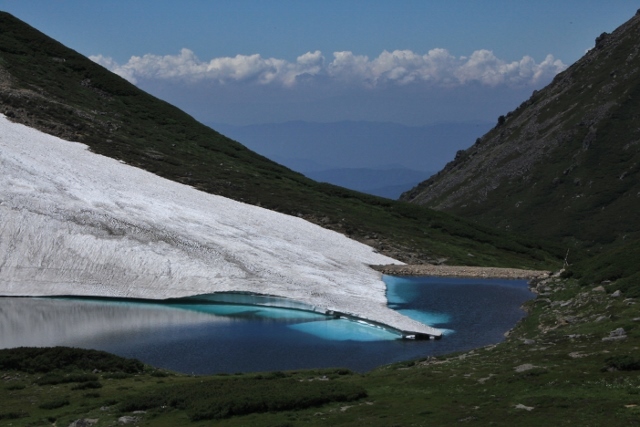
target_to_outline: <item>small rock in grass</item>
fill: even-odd
[[[575,359],[576,358],[580,358],[587,357],[588,355],[584,353],[580,352],[571,352],[573,353],[569,353],[569,355],[570,357]]]
[[[610,332],[610,336],[614,337],[615,336],[624,336],[626,335],[626,331],[622,328],[618,328]]]
[[[620,297],[621,295],[621,291],[619,290],[617,290],[610,295],[610,296],[616,298]]]
[[[592,289],[593,292],[606,292],[605,288],[601,285],[598,286]]]
[[[76,420],[69,424],[69,427],[90,427],[98,423],[99,419],[90,419],[83,418]]]
[[[523,342],[525,345],[531,345],[535,344],[536,341],[531,339],[524,339]]]
[[[622,328],[618,328],[610,332],[609,337],[602,338],[602,341],[615,341],[625,339],[627,338],[626,331]]]
[[[523,372],[536,368],[536,366],[532,364],[528,364],[527,362],[527,364],[523,364],[518,366],[514,368],[516,372]]]
[[[123,416],[119,418],[118,419],[118,423],[121,424],[129,424],[138,422],[139,418],[138,417],[128,416]]]
[[[518,404],[514,407],[517,409],[523,409],[527,411],[531,411],[535,408],[533,407],[526,406],[522,404]]]

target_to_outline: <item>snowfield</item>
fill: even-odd
[[[33,296],[70,295],[162,299],[220,292],[248,292],[289,298],[324,310],[331,309],[382,323],[397,329],[439,336],[440,332],[389,309],[386,305],[386,288],[379,273],[369,268],[370,264],[402,264],[397,261],[374,252],[372,248],[300,219],[202,192],[89,151],[86,145],[66,141],[11,122],[0,114],[0,296]]]

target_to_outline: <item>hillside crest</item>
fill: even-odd
[[[453,161],[437,174],[402,195],[401,199],[463,216],[484,224],[496,225],[503,229],[556,239],[571,239],[589,248],[637,237],[640,227],[640,130],[636,123],[640,113],[640,14],[636,15],[610,34],[604,33],[597,37],[594,47],[573,65],[559,75],[546,88],[534,92],[530,98],[513,111],[498,119],[498,124],[467,150],[459,151]]]

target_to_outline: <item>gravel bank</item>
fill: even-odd
[[[553,272],[547,271],[518,269],[510,268],[484,267],[450,266],[440,265],[371,265],[372,268],[384,274],[400,276],[430,276],[453,277],[482,278],[521,279],[530,279],[545,278],[550,276]]]

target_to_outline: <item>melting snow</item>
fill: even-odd
[[[0,114],[0,296],[78,295],[160,299],[227,291],[248,292],[286,297],[323,309],[332,309],[380,322],[399,329],[438,335],[438,331],[397,313],[386,306],[385,285],[379,273],[369,268],[367,264],[391,264],[400,262],[374,252],[372,248],[300,219],[202,192],[89,151],[85,145],[60,139],[12,122]]]

